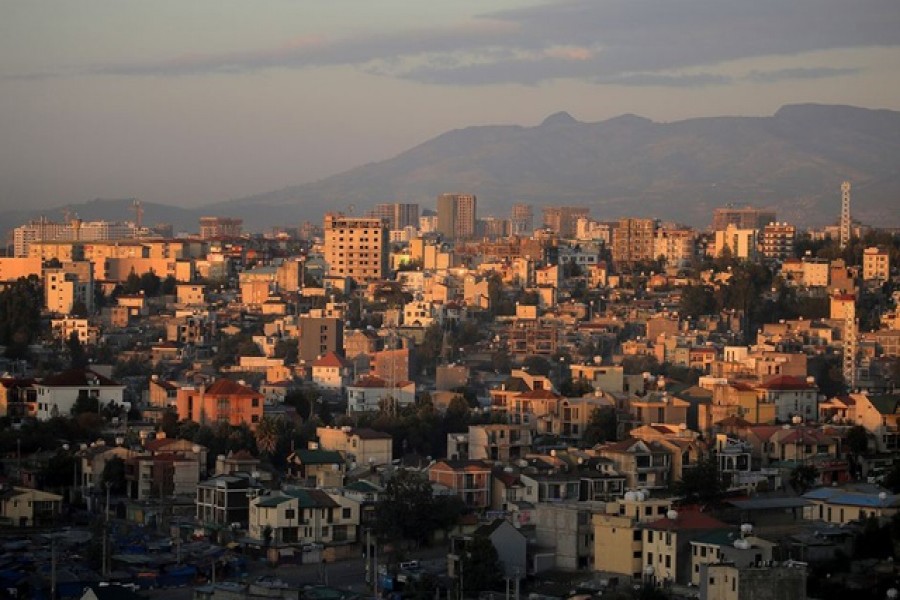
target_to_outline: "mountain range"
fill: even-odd
[[[552,115],[536,126],[479,126],[449,131],[387,160],[365,165],[310,183],[190,209],[145,203],[144,222],[171,221],[177,228],[196,232],[199,215],[243,217],[246,230],[260,230],[274,225],[297,224],[304,220],[319,221],[328,209],[363,214],[380,202],[418,202],[421,208],[434,208],[436,195],[445,192],[474,193],[479,198],[478,215],[507,216],[512,203],[532,203],[539,222],[541,205],[578,205],[590,207],[593,219],[605,220],[628,216],[656,217],[702,227],[709,224],[713,208],[733,204],[774,208],[779,218],[803,226],[835,222],[839,213],[841,181],[852,181],[853,217],[869,225],[900,226],[900,112],[828,105],[802,104],[785,106],[769,117],[709,117],[662,123],[630,114],[595,123],[580,122],[563,112]],[[131,200],[96,201],[69,207],[82,218],[131,219]],[[0,214],[0,223],[18,224],[40,213],[24,210]]]

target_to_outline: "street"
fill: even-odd
[[[280,579],[293,586],[322,584],[360,594],[370,591],[365,581],[365,559],[361,557],[332,563],[271,566],[261,562],[248,563],[248,581],[252,581],[261,576],[270,576]],[[407,560],[418,560],[423,570],[441,573],[446,572],[446,548],[441,546],[408,551],[404,554]],[[193,598],[193,586],[149,590],[143,593],[149,598],[171,600],[189,600]]]

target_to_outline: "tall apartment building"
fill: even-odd
[[[532,207],[530,204],[519,203],[512,205],[510,220],[510,235],[529,235],[533,229],[533,216]]]
[[[619,220],[613,232],[613,240],[612,257],[617,266],[632,266],[638,262],[655,260],[655,242],[656,222],[652,219],[625,218]]]
[[[419,222],[419,205],[414,203],[381,203],[376,205],[371,213],[372,217],[379,218],[386,222],[389,230],[399,230],[409,227],[418,228]]]
[[[329,275],[352,278],[356,283],[365,283],[383,279],[388,276],[389,242],[389,232],[383,220],[375,217],[355,217],[332,213],[327,213],[324,218],[324,258],[328,265]]]
[[[761,230],[769,223],[776,221],[776,215],[774,211],[755,208],[749,206],[741,208],[727,207],[714,209],[712,228],[715,231],[724,231],[728,225],[733,225],[739,229],[756,229]]]
[[[667,267],[679,268],[689,266],[695,255],[695,233],[691,228],[677,227],[662,227],[656,232],[654,252],[655,258],[662,258],[665,262]]]
[[[299,320],[300,332],[298,346],[298,359],[308,362],[312,362],[330,352],[343,352],[343,320],[333,317],[317,317],[301,316]]]
[[[238,218],[206,216],[199,219],[199,234],[201,239],[211,239],[234,238],[241,237],[243,220]]]
[[[14,257],[25,257],[29,255],[29,249],[32,244],[39,242],[66,241],[97,241],[116,240],[134,238],[136,230],[134,224],[130,223],[103,221],[82,221],[78,219],[74,219],[67,223],[60,223],[52,222],[42,218],[18,227],[14,229],[13,234]]]
[[[576,233],[578,219],[588,217],[590,209],[586,207],[562,206],[549,206],[543,208],[543,223],[545,227],[555,232],[562,238],[574,238]]]
[[[889,254],[887,250],[875,247],[869,247],[864,249],[863,258],[863,280],[868,281],[878,280],[887,281],[890,277],[890,267]]]
[[[479,237],[490,239],[504,238],[508,236],[510,228],[510,221],[492,216],[477,220]]]
[[[464,240],[474,238],[476,231],[477,199],[475,195],[463,194],[441,194],[437,200],[437,230],[446,240]]]
[[[789,258],[793,257],[796,234],[796,229],[794,225],[786,223],[771,222],[764,227],[761,234],[760,247],[760,251],[763,258],[768,261],[783,261]]]

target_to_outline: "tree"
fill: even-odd
[[[799,465],[792,470],[790,474],[789,481],[790,485],[798,495],[802,495],[815,485],[819,474],[817,469],[811,465]]]
[[[278,419],[268,416],[264,416],[257,425],[255,435],[257,447],[261,453],[270,456],[275,452],[277,445],[281,427]]]
[[[695,318],[704,315],[714,314],[717,310],[715,297],[711,289],[705,286],[692,286],[683,287],[681,294],[681,298],[679,306],[679,313],[684,316]]]
[[[529,373],[546,377],[550,375],[551,367],[550,362],[544,357],[537,355],[529,355],[523,362],[523,368],[526,368]]]
[[[111,494],[122,495],[126,493],[126,473],[124,460],[117,456],[106,461],[101,477],[101,485],[109,485]]]
[[[675,493],[684,497],[685,502],[712,505],[716,504],[727,489],[718,467],[718,459],[713,455],[699,459],[696,465],[682,469],[682,479],[674,484]]]
[[[11,285],[0,291],[0,344],[6,347],[5,354],[7,358],[20,359],[27,357],[29,345],[39,336],[41,328],[41,308],[43,304],[43,292],[40,280],[33,275],[26,278],[21,278]]]
[[[615,408],[611,407],[602,407],[593,410],[589,421],[584,432],[583,441],[587,444],[591,446],[609,441],[615,441],[617,438],[617,414]]]
[[[431,482],[419,473],[404,470],[396,473],[387,484],[383,499],[376,507],[376,529],[380,537],[391,539],[409,539],[420,543],[427,541],[436,527],[434,516],[435,502]]]
[[[66,342],[70,360],[70,369],[83,369],[87,367],[89,363],[87,355],[79,339],[77,332],[73,331],[70,335]]]
[[[864,427],[858,425],[852,427],[847,433],[846,439],[850,452],[857,456],[864,455],[868,453],[868,433]]]
[[[488,537],[483,535],[476,535],[471,541],[467,543],[461,563],[460,581],[464,592],[477,593],[496,589],[502,580],[503,569],[496,550]]]
[[[98,399],[96,398],[89,397],[86,390],[81,390],[71,410],[71,414],[76,417],[84,413],[90,413],[99,414],[100,408]]]

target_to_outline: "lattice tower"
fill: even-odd
[[[850,241],[851,231],[850,196],[851,185],[849,181],[844,181],[841,186],[842,197],[840,223],[840,248],[843,249],[847,247]]]
[[[845,307],[844,340],[843,347],[843,376],[849,391],[853,391],[856,387],[856,365],[857,343],[855,312],[855,306],[848,303]]]

